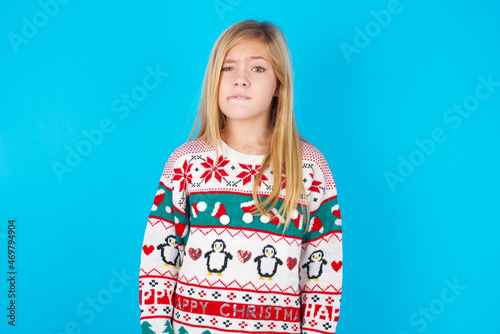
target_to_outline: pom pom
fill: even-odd
[[[253,220],[253,215],[251,213],[247,212],[243,215],[243,221],[248,224],[249,222],[250,224]]]
[[[220,220],[221,224],[225,225],[229,224],[230,220],[229,216],[228,215],[224,215],[220,217]]]

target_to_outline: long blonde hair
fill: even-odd
[[[277,79],[279,90],[278,96],[273,97],[270,122],[273,132],[271,144],[264,158],[260,169],[253,184],[252,195],[257,209],[254,213],[265,215],[269,213],[279,201],[279,197],[282,186],[282,171],[285,175],[285,195],[283,203],[278,212],[283,218],[279,220],[278,226],[284,223],[284,230],[288,228],[293,211],[297,208],[300,199],[302,210],[298,213],[304,215],[305,232],[309,223],[309,213],[310,209],[307,194],[302,179],[302,156],[300,139],[307,142],[298,132],[295,121],[293,109],[293,83],[291,61],[285,36],[275,25],[269,22],[260,22],[253,20],[245,20],[236,23],[227,28],[218,38],[211,52],[204,79],[204,85],[198,115],[188,140],[190,141],[200,119],[201,123],[196,139],[205,139],[208,145],[216,148],[216,160],[219,156],[218,145],[222,147],[220,133],[224,129],[226,122],[226,116],[221,112],[218,102],[220,73],[224,59],[228,51],[237,44],[248,39],[256,39],[261,40],[266,44]],[[258,187],[266,169],[272,164],[274,184],[271,193],[262,203],[257,195]]]

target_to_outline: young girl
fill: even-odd
[[[196,137],[174,150],[166,163],[147,224],[142,251],[140,274],[140,304],[142,333],[220,334],[225,333],[334,333],[338,322],[342,282],[342,235],[336,188],[328,165],[322,153],[298,134],[293,114],[292,73],[290,58],[285,38],[280,30],[272,23],[247,20],[231,25],[217,40],[209,60],[199,112],[193,131],[201,117],[199,133]]]

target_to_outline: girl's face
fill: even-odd
[[[218,103],[221,110],[229,120],[253,120],[264,117],[269,120],[272,104],[273,96],[278,96],[277,90],[277,79],[271,64],[271,58],[267,51],[266,45],[263,42],[253,39],[243,41],[236,45],[227,52],[222,66],[219,87]]]

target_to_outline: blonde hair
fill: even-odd
[[[305,211],[299,213],[304,215],[305,232],[309,223],[309,203],[307,195],[302,179],[302,156],[300,139],[307,142],[298,132],[295,122],[293,107],[293,83],[291,61],[285,36],[275,25],[269,22],[260,22],[253,20],[245,20],[236,23],[227,28],[218,38],[212,50],[205,74],[202,95],[197,117],[188,141],[190,140],[201,117],[201,122],[198,134],[194,139],[205,139],[208,145],[216,148],[216,160],[219,156],[218,145],[222,147],[220,133],[224,129],[226,122],[226,117],[219,108],[218,102],[220,73],[224,59],[228,51],[237,44],[248,39],[257,39],[263,41],[266,45],[277,80],[279,91],[278,96],[273,97],[270,123],[273,130],[271,145],[265,155],[260,169],[253,184],[252,195],[257,208],[254,213],[265,215],[269,213],[279,201],[279,197],[282,186],[282,174],[284,170],[286,180],[285,195],[283,203],[277,213],[284,218],[279,220],[278,226],[284,223],[284,230],[288,228],[293,210],[298,206],[299,199],[306,200]],[[257,195],[257,190],[265,170],[272,163],[274,182],[271,194],[262,203]]]

